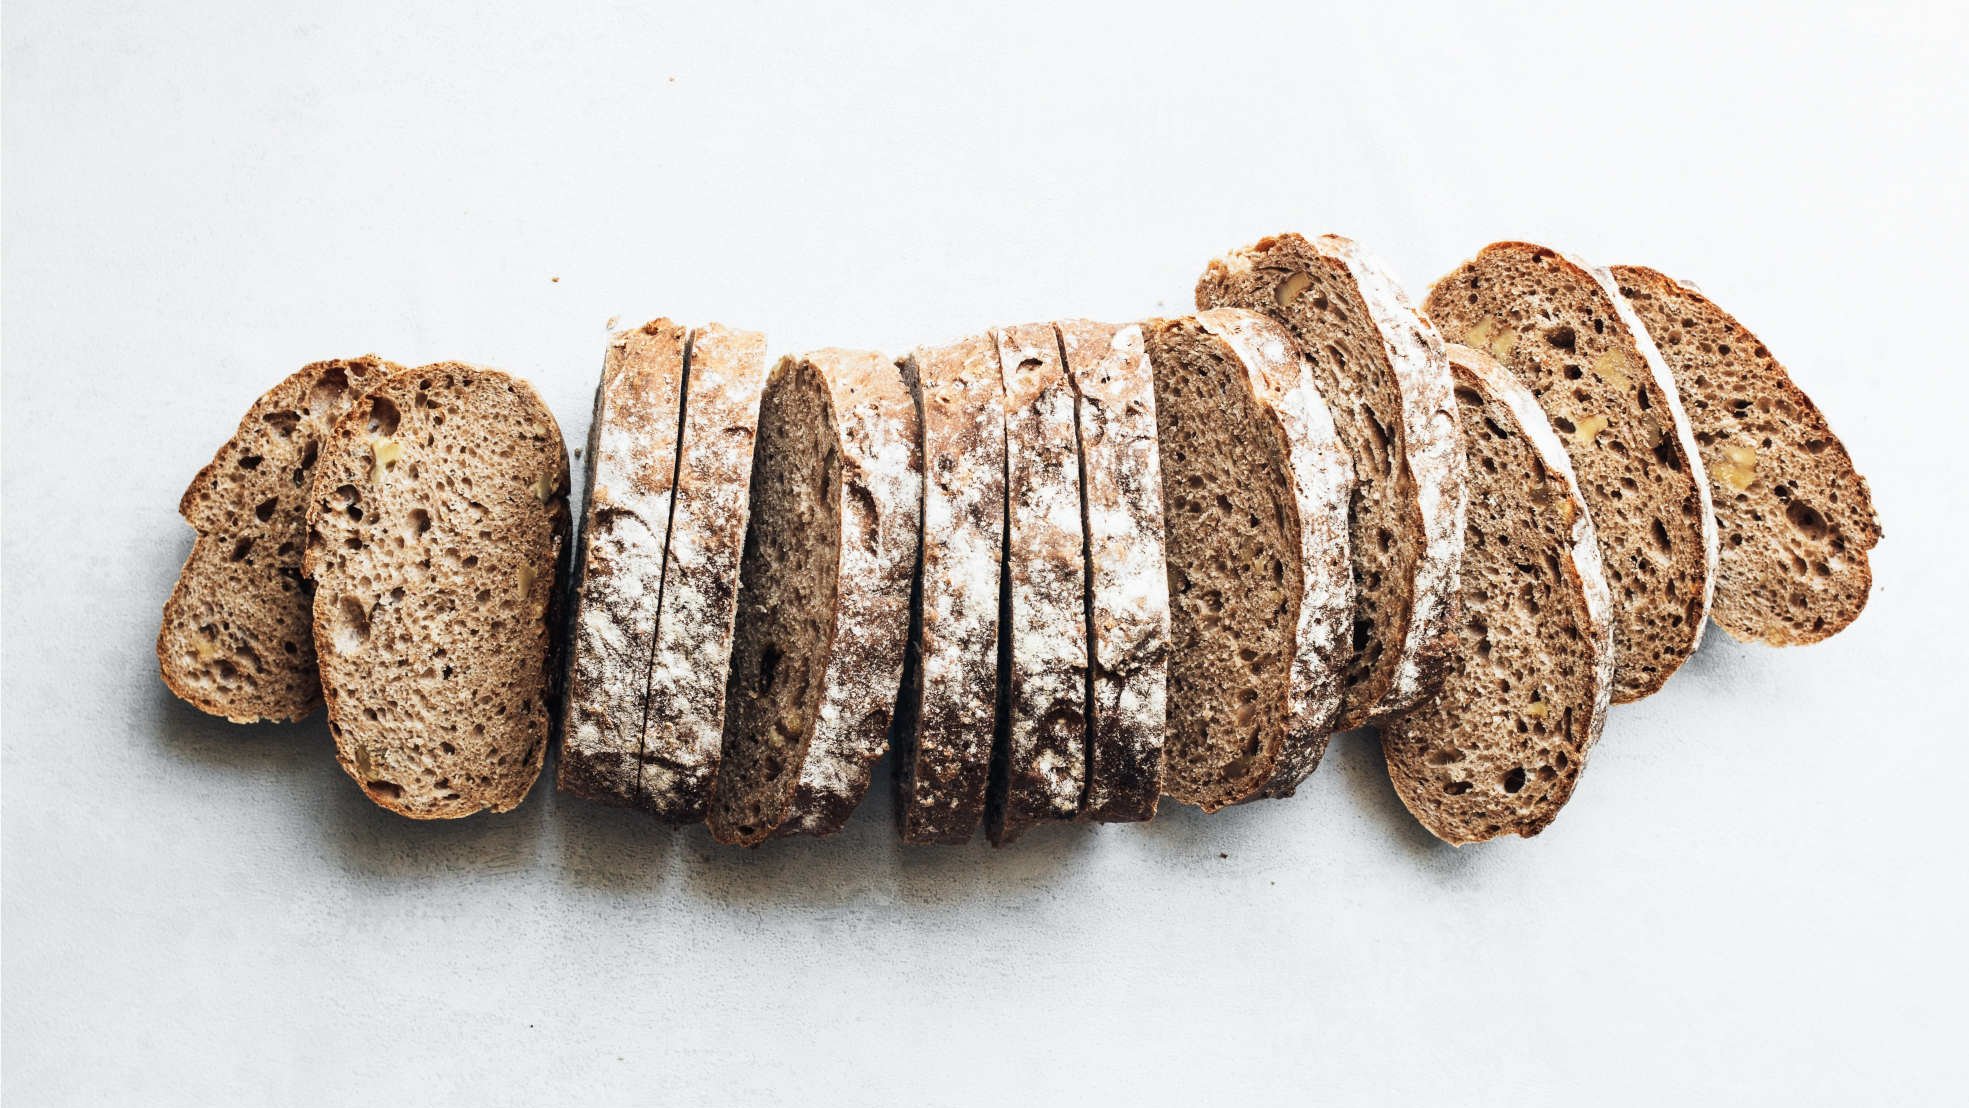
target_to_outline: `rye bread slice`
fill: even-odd
[[[1607,271],[1534,244],[1500,241],[1436,282],[1424,307],[1448,338],[1492,354],[1532,390],[1568,449],[1594,520],[1616,606],[1616,702],[1633,701],[1656,691],[1698,647],[1711,601],[1717,556],[1716,524],[1703,463],[1671,377],[1652,340]]]
[[[1063,362],[1075,392],[1083,493],[1083,527],[1086,539],[1089,664],[1091,670],[1086,785],[1079,818],[1103,823],[1151,820],[1161,794],[1170,621],[1159,452],[1157,448],[1153,377],[1141,326],[1070,320],[1056,324]]]
[[[1000,573],[1005,525],[1005,430],[1002,383],[996,346],[990,335],[977,335],[946,346],[915,350],[899,363],[918,406],[924,465],[923,535],[914,600],[913,648],[893,735],[899,754],[896,778],[898,829],[903,842],[956,844],[968,842],[983,815],[995,729],[1003,710],[999,702]]]
[[[1165,545],[1171,618],[1163,787],[1167,796],[1211,810],[1291,787],[1316,762],[1338,707],[1352,603],[1343,519],[1351,486],[1341,445],[1320,407],[1309,368],[1286,333],[1266,318],[1242,311],[1145,323],[1146,348],[1152,366],[1164,502]]]
[[[516,807],[538,777],[549,737],[560,582],[569,548],[568,459],[555,418],[526,383],[500,372],[454,362],[392,372],[353,404],[324,442],[311,486],[304,572],[315,582],[314,633],[330,726],[342,767],[378,805],[414,818],[451,818]]]
[[[1506,835],[1534,836],[1550,824],[1570,796],[1607,716],[1614,673],[1612,604],[1591,519],[1565,449],[1529,390],[1489,355],[1454,344],[1449,347],[1469,468],[1469,501],[1462,578],[1461,662],[1434,695],[1381,729],[1388,770],[1400,799],[1433,835],[1456,846]]]
[[[1643,267],[1613,267],[1621,291],[1646,326],[1673,375],[1707,472],[1719,533],[1717,581],[1710,617],[1735,639],[1783,646],[1814,643],[1839,632],[1859,616],[1871,592],[1869,552],[1883,534],[1866,482],[1821,412],[1753,333],[1695,288]]]
[[[722,755],[707,822],[718,841],[754,845],[775,834],[831,834],[843,826],[868,789],[872,768],[885,751],[907,643],[910,587],[919,543],[922,478],[914,402],[893,360],[872,352],[825,350],[779,361],[764,387],[751,475],[750,516],[740,571],[738,614],[727,690]]]
[[[768,371],[764,336],[712,323],[693,330],[686,350],[684,394],[674,483],[637,770],[637,803],[661,820],[678,825],[703,820],[719,761],[741,555],[748,514],[750,479],[759,403]]]
[[[569,655],[557,787],[576,796],[624,805],[637,803],[637,770],[661,592],[663,560],[675,474],[688,329],[665,318],[611,335],[596,395],[587,448],[587,494],[569,634]]]
[[[189,484],[178,510],[198,534],[164,609],[156,651],[163,680],[176,696],[204,712],[238,722],[299,720],[322,704],[312,631],[311,592],[301,574],[310,483],[320,448],[338,418],[368,384],[399,368],[372,355],[312,363],[287,377],[250,406],[233,435]]]
[[[1453,652],[1458,563],[1463,530],[1464,479],[1450,379],[1441,338],[1382,267],[1351,241],[1331,234],[1312,239],[1284,233],[1212,262],[1196,286],[1197,307],[1242,307],[1272,316],[1288,328],[1313,367],[1314,381],[1327,400],[1357,477],[1350,522],[1356,609],[1339,729],[1351,728],[1406,707],[1441,680]]]
[[[1008,845],[1037,823],[1075,818],[1086,788],[1088,693],[1087,595],[1081,475],[1073,388],[1064,367],[1057,334],[1051,324],[1028,324],[994,330],[1005,409],[1007,607],[1000,633],[1007,645],[1000,658],[1007,710],[996,737],[985,814],[986,837],[995,845]]]

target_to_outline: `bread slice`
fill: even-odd
[[[1882,536],[1868,486],[1821,412],[1752,332],[1693,287],[1643,267],[1613,267],[1612,272],[1623,293],[1654,339],[1672,373],[1707,471],[1720,537],[1715,599],[1709,615],[1736,639],[1789,646],[1817,642],[1843,629],[1861,613],[1871,592],[1870,550]]]
[[[994,732],[1003,711],[999,703],[1000,572],[1005,524],[1005,430],[1002,383],[996,344],[990,335],[977,335],[946,346],[918,349],[901,360],[902,372],[917,401],[925,469],[922,544],[915,597],[914,657],[905,680],[893,738],[898,747],[897,812],[900,836],[905,843],[966,843],[983,816]]]
[[[1469,505],[1462,576],[1461,663],[1433,696],[1381,729],[1389,774],[1403,803],[1433,835],[1456,846],[1511,834],[1531,837],[1549,825],[1570,796],[1607,715],[1614,672],[1612,605],[1590,516],[1565,450],[1530,391],[1487,354],[1454,345],[1449,348],[1469,468]]]
[[[1219,312],[1145,324],[1146,347],[1152,367],[1161,462],[1171,632],[1163,788],[1167,795],[1210,811],[1277,789],[1289,792],[1297,767],[1317,759],[1339,702],[1348,619],[1336,618],[1329,634],[1318,627],[1320,614],[1351,610],[1345,531],[1340,524],[1351,488],[1338,439],[1316,411],[1310,370],[1278,325],[1250,313]]]
[[[1152,819],[1161,793],[1169,637],[1169,606],[1162,506],[1162,480],[1156,432],[1153,378],[1141,326],[1069,320],[1055,324],[1063,362],[1075,392],[1087,554],[1089,664],[1091,669],[1086,784],[1079,818],[1103,823]]]
[[[495,370],[447,362],[391,373],[355,402],[324,442],[311,485],[304,572],[314,581],[314,637],[337,760],[376,803],[409,817],[450,818],[518,806],[538,775],[548,743],[558,597],[569,544],[567,455],[554,417],[526,383]]]
[[[1312,365],[1315,383],[1331,404],[1334,421],[1358,476],[1350,519],[1356,612],[1340,728],[1351,728],[1406,707],[1439,681],[1452,656],[1465,482],[1448,370],[1439,336],[1381,267],[1349,240],[1331,234],[1310,240],[1287,233],[1271,237],[1210,264],[1196,287],[1197,307],[1241,307],[1271,315],[1287,327]]]
[[[1074,819],[1086,789],[1088,694],[1087,594],[1081,477],[1073,389],[1064,367],[1057,333],[1051,324],[1030,324],[994,330],[1005,406],[1007,619],[1000,632],[1009,646],[1003,675],[1007,711],[995,745],[985,818],[987,837],[994,845],[1008,845],[1040,821]]]
[[[1671,377],[1644,326],[1625,301],[1608,272],[1539,245],[1500,241],[1437,282],[1424,307],[1448,338],[1491,353],[1531,389],[1566,444],[1594,519],[1616,605],[1616,703],[1653,694],[1698,647],[1710,604],[1717,556],[1716,526],[1704,467]]]
[[[743,553],[721,757],[707,822],[718,841],[754,845],[775,834],[828,834],[841,829],[867,791],[873,766],[884,753],[907,642],[909,590],[919,543],[922,478],[914,402],[893,361],[875,352],[824,350],[778,362],[764,388],[750,484],[750,519]]]
[[[748,514],[750,479],[760,398],[767,374],[764,336],[712,323],[693,330],[686,350],[684,395],[677,461],[638,766],[637,803],[662,820],[679,825],[703,820],[719,761],[740,562]]]
[[[688,329],[665,318],[611,335],[596,396],[587,449],[587,495],[575,584],[557,784],[560,789],[580,797],[625,805],[638,803],[637,773],[662,583],[663,557],[676,464]]]
[[[163,680],[176,696],[202,711],[237,722],[299,720],[322,705],[311,626],[311,597],[300,571],[306,537],[308,489],[321,445],[335,422],[367,384],[399,368],[372,355],[312,363],[286,378],[252,404],[232,436],[193,480],[180,501],[179,512],[198,534],[165,607],[156,649]]]

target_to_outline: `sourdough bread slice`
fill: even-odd
[[[1073,389],[1064,367],[1057,334],[1051,324],[1030,324],[994,330],[1005,410],[1007,609],[1000,631],[1009,649],[1001,655],[1007,711],[996,736],[985,818],[987,838],[995,845],[1008,845],[1040,821],[1074,819],[1086,789],[1088,643],[1082,488]]]
[[[1388,770],[1402,802],[1433,835],[1457,846],[1510,834],[1530,837],[1549,825],[1568,798],[1606,719],[1614,673],[1612,605],[1590,516],[1565,450],[1530,391],[1487,354],[1452,344],[1449,348],[1469,469],[1470,491],[1462,579],[1461,663],[1433,696],[1381,729]]]
[[[1349,240],[1331,234],[1313,239],[1287,234],[1270,237],[1210,264],[1196,287],[1198,308],[1241,307],[1270,315],[1288,328],[1312,366],[1314,382],[1327,399],[1357,477],[1350,526],[1356,610],[1340,728],[1350,728],[1404,708],[1438,682],[1452,657],[1465,482],[1449,374],[1440,337],[1382,268]]]
[[[750,483],[750,515],[740,572],[738,611],[726,701],[722,754],[707,822],[718,841],[754,845],[775,834],[827,834],[840,830],[867,791],[873,766],[884,752],[907,643],[909,589],[919,542],[922,474],[914,403],[894,362],[875,352],[824,350],[778,362],[764,388]]]
[[[1089,666],[1091,670],[1086,784],[1079,818],[1101,822],[1143,821],[1153,818],[1161,792],[1169,637],[1169,601],[1153,380],[1141,326],[1070,320],[1056,324],[1062,359],[1075,392],[1087,554]]]
[[[286,378],[252,404],[232,436],[193,480],[180,501],[179,512],[198,534],[164,609],[156,651],[163,680],[176,696],[202,711],[238,722],[299,720],[322,705],[311,625],[311,594],[301,575],[310,484],[322,441],[363,388],[399,368],[372,355],[311,363]]]
[[[759,403],[767,374],[764,336],[712,323],[692,331],[686,351],[684,389],[676,469],[638,763],[637,802],[660,819],[675,824],[703,821],[720,754],[727,682]]]
[[[897,713],[897,816],[904,842],[957,844],[968,841],[983,816],[996,721],[1005,713],[999,701],[1000,574],[1005,523],[1005,429],[1002,381],[993,337],[980,334],[943,347],[917,349],[900,364],[918,405],[924,464],[923,538],[914,600],[914,654]]]
[[[500,372],[454,362],[391,373],[353,404],[324,443],[311,485],[305,572],[315,582],[314,635],[337,761],[377,804],[414,818],[450,818],[518,806],[539,774],[547,745],[555,670],[554,633],[569,536],[567,455],[554,417],[526,383]]]
[[[1167,795],[1210,811],[1277,789],[1289,792],[1300,766],[1310,769],[1337,709],[1348,619],[1338,619],[1324,641],[1299,642],[1308,601],[1320,613],[1351,609],[1345,532],[1338,527],[1350,490],[1338,440],[1314,413],[1310,371],[1282,329],[1248,312],[1145,323],[1145,341],[1153,372],[1164,503],[1165,543],[1171,622],[1163,788]],[[1314,548],[1308,556],[1311,531],[1341,553]]]
[[[1709,609],[1717,559],[1716,527],[1705,470],[1672,379],[1644,326],[1605,270],[1533,244],[1500,241],[1437,282],[1424,307],[1447,337],[1492,354],[1532,390],[1568,449],[1593,517],[1616,605],[1616,702],[1632,701],[1655,692],[1698,647]]]
[[[1837,633],[1857,618],[1869,598],[1871,579],[1868,552],[1882,536],[1868,486],[1821,412],[1753,333],[1695,288],[1643,267],[1613,267],[1621,291],[1649,331],[1671,371],[1707,471],[1719,533],[1717,583],[1710,616],[1735,639],[1781,645],[1809,644]]]
[[[587,495],[569,639],[570,643],[557,787],[580,797],[627,805],[636,804],[638,763],[661,592],[663,557],[676,464],[688,329],[665,318],[610,336],[587,444]]]

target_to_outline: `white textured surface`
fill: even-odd
[[[170,5],[12,0],[5,12],[4,569],[0,1083],[18,1105],[619,1100],[821,1104],[1093,1102],[1944,1103],[1965,1085],[1962,850],[1965,499],[1958,290],[1969,243],[1960,6],[1551,9],[1532,17],[1461,5],[1383,15],[1375,5],[1117,17],[1056,4],[946,16],[617,5]],[[150,656],[160,606],[192,535],[172,511],[179,491],[260,391],[310,358],[375,350],[405,363],[456,356],[528,374],[581,443],[607,317],[718,320],[766,331],[779,351],[830,344],[900,351],[1012,320],[1180,312],[1206,259],[1285,227],[1355,235],[1418,291],[1488,240],[1514,235],[1694,279],[1760,334],[1814,396],[1871,480],[1886,527],[1871,610],[1828,644],[1775,652],[1714,635],[1660,696],[1615,710],[1572,805],[1540,840],[1450,852],[1413,827],[1362,740],[1343,738],[1294,800],[1137,826],[1040,828],[1013,849],[900,849],[880,814],[865,814],[839,839],[734,851],[543,791],[512,815],[416,826],[371,807],[335,766],[322,724],[237,729],[169,701]]]

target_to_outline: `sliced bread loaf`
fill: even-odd
[[[1103,822],[1143,821],[1153,818],[1161,792],[1169,634],[1168,578],[1164,552],[1161,470],[1157,448],[1153,378],[1141,327],[1070,320],[1056,324],[1062,358],[1076,395],[1086,546],[1091,718],[1081,819]]]
[[[1439,681],[1451,658],[1464,504],[1463,473],[1449,373],[1440,337],[1385,272],[1350,240],[1330,235],[1313,239],[1287,234],[1270,237],[1210,264],[1196,287],[1197,307],[1242,307],[1272,316],[1288,328],[1311,365],[1315,384],[1331,404],[1334,422],[1357,475],[1350,526],[1356,611],[1339,728],[1350,728],[1404,708]]]
[[[1003,711],[999,703],[1000,572],[1005,524],[1005,430],[1002,381],[993,337],[981,334],[943,347],[919,349],[904,358],[900,366],[918,404],[924,466],[923,536],[915,598],[914,656],[897,715],[897,816],[902,840],[911,843],[962,843],[968,841],[983,816],[995,728]]]
[[[178,509],[198,535],[164,610],[156,651],[163,679],[175,695],[204,712],[238,722],[297,720],[313,712],[322,702],[311,627],[311,595],[301,575],[310,482],[322,443],[339,417],[368,384],[399,368],[372,356],[310,363],[259,398],[241,420],[233,436],[191,482]]]
[[[919,543],[922,476],[914,403],[894,362],[875,352],[824,350],[778,362],[764,388],[751,476],[750,517],[740,569],[738,611],[726,701],[721,761],[707,821],[719,841],[753,845],[776,833],[830,834],[842,827],[867,791],[873,766],[884,752],[907,643],[909,590]]]
[[[665,318],[610,336],[587,445],[587,495],[575,587],[557,785],[563,790],[586,798],[627,805],[638,802],[637,775],[661,587],[664,544],[669,523],[688,329]]]
[[[1882,536],[1868,486],[1821,412],[1753,333],[1696,289],[1645,267],[1616,267],[1611,270],[1624,295],[1645,324],[1670,369],[1705,464],[1719,532],[1717,582],[1710,616],[1734,638],[1786,646],[1817,642],[1849,626],[1865,606],[1872,586],[1868,552]]]
[[[526,383],[494,370],[445,362],[390,374],[354,403],[323,444],[311,485],[304,572],[314,581],[314,635],[329,718],[340,764],[377,804],[415,818],[449,818],[518,806],[538,775],[548,743],[556,609],[569,541],[567,454],[553,415]]]
[[[1531,392],[1487,354],[1451,344],[1470,490],[1462,574],[1461,662],[1434,695],[1381,729],[1388,770],[1401,801],[1432,834],[1456,846],[1512,834],[1530,837],[1548,826],[1571,794],[1608,711],[1614,671],[1612,605],[1590,517],[1566,452]]]
[[[1593,516],[1616,606],[1616,703],[1638,699],[1655,692],[1698,647],[1709,608],[1717,554],[1715,520],[1703,465],[1672,379],[1640,319],[1634,314],[1607,271],[1534,244],[1500,241],[1437,282],[1424,308],[1449,338],[1491,353],[1532,390],[1568,449]]]
[[[1086,788],[1088,644],[1082,491],[1073,388],[1065,371],[1057,334],[1051,324],[1028,324],[994,331],[1005,406],[1007,621],[1000,631],[1010,649],[1002,658],[1007,707],[994,750],[985,819],[987,837],[995,846],[1011,843],[1037,822],[1074,819]]]
[[[1319,612],[1350,604],[1345,535],[1337,529],[1352,483],[1338,479],[1344,452],[1312,409],[1311,371],[1276,324],[1248,313],[1206,313],[1212,317],[1152,321],[1144,329],[1153,374],[1164,503],[1165,543],[1171,622],[1163,788],[1167,795],[1210,811],[1297,782],[1287,778],[1309,759],[1286,751],[1323,746],[1337,705],[1346,619],[1326,643],[1299,641],[1308,602]],[[1314,540],[1339,549],[1340,559],[1310,545]],[[1322,520],[1337,533],[1322,533]]]
[[[679,824],[703,821],[720,754],[739,570],[748,513],[750,481],[759,402],[767,374],[764,336],[712,323],[692,331],[686,351],[684,389],[677,457],[638,764],[637,803],[664,821]]]

